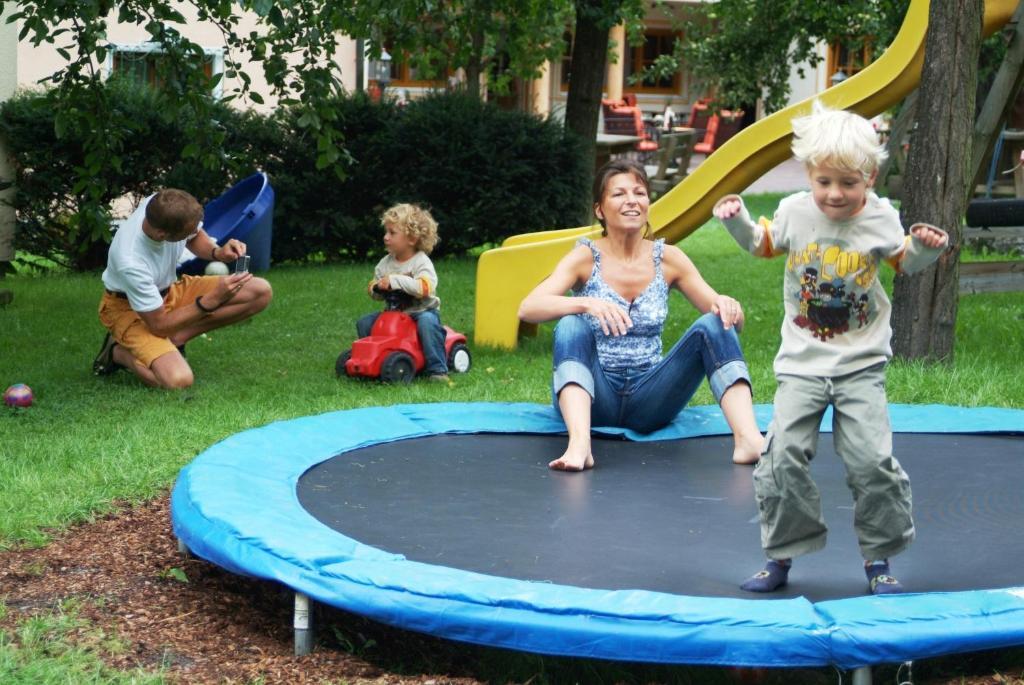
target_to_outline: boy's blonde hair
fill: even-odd
[[[852,112],[827,108],[818,100],[814,100],[811,114],[792,120],[794,136],[791,148],[795,158],[809,167],[827,165],[840,170],[860,172],[866,180],[875,172],[888,155],[871,123],[866,119]]]
[[[429,255],[439,240],[436,222],[429,211],[413,204],[407,203],[400,203],[389,208],[381,215],[381,222],[382,226],[390,225],[409,237],[415,240],[417,249]]]

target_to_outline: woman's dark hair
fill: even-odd
[[[649,180],[643,165],[634,160],[625,158],[621,159],[613,159],[606,163],[596,172],[592,190],[593,205],[601,203],[609,179],[616,175],[626,173],[634,175],[641,181],[645,188],[649,191]]]
[[[630,174],[638,179],[649,193],[650,189],[648,176],[642,164],[634,160],[626,158],[613,159],[606,163],[596,172],[592,189],[593,207],[599,205],[602,200],[609,181],[612,177],[621,174]],[[598,218],[598,222],[605,228],[604,219]],[[606,235],[603,230],[602,235]]]

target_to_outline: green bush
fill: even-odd
[[[400,107],[394,102],[375,103],[363,94],[342,94],[332,104],[347,148],[337,168],[317,169],[317,140],[303,127],[301,110],[281,109],[269,117],[215,103],[205,144],[214,148],[219,165],[212,169],[184,155],[190,121],[163,117],[159,95],[151,88],[113,79],[101,87],[107,110],[104,126],[118,127],[117,163],[100,167],[102,195],[94,197],[73,187],[76,169],[86,167],[85,132],[69,131],[55,135],[55,92],[25,92],[0,105],[0,132],[14,157],[17,191],[11,203],[17,211],[17,249],[81,271],[103,267],[110,238],[110,206],[121,196],[136,201],[162,187],[180,187],[206,203],[258,168],[267,171],[276,194],[271,258],[275,261],[345,261],[372,258],[382,254],[380,214],[394,202],[417,202],[430,208],[439,223],[442,238],[434,255],[460,254],[516,233],[576,225],[585,167],[580,145],[557,123],[519,112],[505,111],[464,94],[438,93]]]
[[[299,125],[300,112],[293,110],[279,110],[270,120],[269,135],[253,141],[254,147],[262,151],[261,166],[268,174],[275,193],[275,204],[272,255],[274,261],[304,261],[311,258],[338,261],[361,258],[373,252],[381,241],[378,217],[384,206],[381,174],[390,172],[381,162],[380,155],[393,129],[392,123],[398,116],[397,107],[390,103],[374,104],[363,93],[338,97],[333,105],[338,117],[338,126],[344,131],[346,154],[340,166],[345,176],[343,180],[329,169],[316,169],[316,140]]]
[[[420,202],[430,207],[439,223],[442,237],[436,254],[461,254],[481,244],[497,242],[511,234],[577,225],[580,198],[586,195],[584,161],[580,145],[558,123],[516,111],[505,111],[461,93],[441,93],[411,102],[396,122],[396,132],[388,142],[383,162],[392,170],[389,200]]]
[[[295,112],[276,116],[283,133],[268,149],[263,166],[270,176],[277,202],[274,219],[273,259],[300,260],[311,255],[330,261],[371,258],[382,253],[379,215],[394,202],[416,202],[428,207],[438,221],[441,238],[434,255],[458,254],[516,233],[576,225],[579,200],[583,193],[584,161],[580,147],[557,123],[519,112],[506,111],[461,93],[437,93],[399,107],[393,103],[375,104],[362,94],[339,96],[336,105],[349,156],[344,181],[315,167],[315,142],[306,139],[295,123]]]
[[[117,153],[118,163],[99,167],[101,194],[97,197],[74,187],[75,170],[87,166],[87,154],[83,144],[87,131],[67,130],[58,138],[55,125],[56,91],[25,91],[0,104],[0,135],[4,138],[14,163],[15,177],[11,179],[18,189],[10,203],[16,211],[16,244],[19,250],[47,258],[72,269],[89,270],[103,267],[110,238],[111,206],[116,199],[126,196],[136,201],[164,186],[177,186],[193,192],[202,202],[217,195],[236,177],[253,168],[244,144],[236,134],[251,117],[219,104],[213,107],[218,119],[213,123],[225,133],[224,151],[224,168],[206,169],[195,159],[183,159],[185,121],[164,118],[156,93],[151,88],[135,85],[121,79],[111,79],[101,86],[100,95],[108,107],[104,123],[123,142]],[[224,172],[233,167],[238,173]]]

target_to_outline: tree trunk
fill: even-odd
[[[468,94],[478,99],[482,98],[481,91],[481,76],[483,69],[483,54],[485,38],[482,27],[473,31],[472,39],[471,58],[466,67],[466,86]]]
[[[596,150],[595,146],[609,42],[609,28],[607,20],[601,16],[601,0],[576,0],[576,19],[565,118],[565,127],[580,137],[583,144],[585,159],[594,160]],[[590,221],[590,197],[585,197],[582,204],[581,217],[584,223]],[[588,179],[584,187],[589,188],[593,177],[593,164],[588,164],[587,169]]]
[[[930,4],[925,57],[921,80],[918,109],[928,115],[918,117],[918,125],[911,138],[901,214],[905,227],[917,222],[931,223],[949,231],[951,248],[945,252],[936,264],[913,276],[897,275],[894,289],[893,326],[893,348],[897,357],[952,361],[958,298],[958,270],[963,218],[973,181],[970,155],[963,152],[971,149],[974,124],[975,93],[982,24],[983,0],[935,0]]]

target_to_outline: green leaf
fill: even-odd
[[[254,0],[251,4],[251,10],[261,17],[266,17],[274,6],[273,0]]]
[[[189,579],[186,573],[181,569],[177,567],[170,568],[170,573],[171,577],[180,582],[184,583],[188,583]]]
[[[285,23],[283,15],[280,10],[276,5],[271,7],[266,16],[270,23],[275,27],[279,29],[283,28]]]

